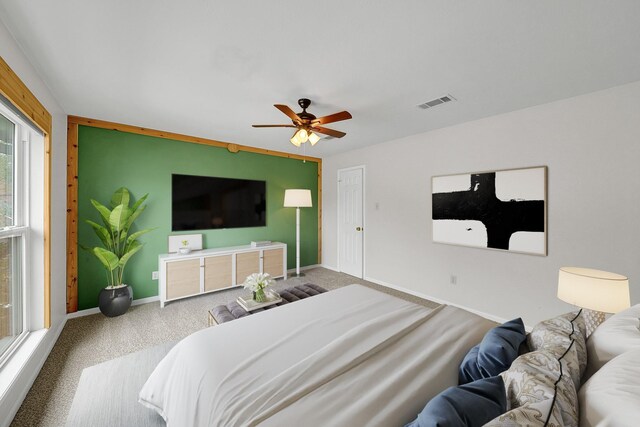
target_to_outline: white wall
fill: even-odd
[[[0,21],[0,55],[47,109],[52,115],[53,121],[51,142],[52,146],[51,216],[51,314],[52,326],[46,333],[40,334],[42,339],[32,350],[29,358],[25,365],[20,368],[20,373],[8,388],[0,387],[0,427],[9,424],[49,353],[66,319],[66,280],[65,275],[66,231],[66,115],[27,59],[3,23]],[[0,375],[4,374],[12,367],[7,365],[0,371]]]
[[[632,304],[640,301],[640,81],[611,89],[421,134],[323,159],[323,263],[329,267],[337,268],[337,225],[336,210],[338,169],[362,164],[366,166],[365,276],[435,298],[455,303],[503,318],[522,316],[528,326],[571,308],[556,298],[557,274],[560,266],[582,266],[626,274],[630,278]],[[535,166],[548,165],[548,257],[542,257],[432,243],[430,178],[435,175]],[[450,285],[450,274],[457,275],[457,285]],[[425,120],[429,120],[429,111],[425,111]],[[439,108],[456,108],[454,104]]]

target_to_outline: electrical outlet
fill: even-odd
[[[450,284],[455,285],[457,284],[457,276],[455,275],[450,275]]]
[[[159,278],[159,272],[157,271],[153,271],[152,274],[152,280],[158,280]]]

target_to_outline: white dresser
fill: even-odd
[[[274,278],[287,278],[287,246],[283,243],[275,242],[267,246],[253,247],[249,245],[201,250],[192,252],[188,254],[159,254],[159,293],[161,306],[170,301],[242,285],[247,276],[253,273],[268,273]]]

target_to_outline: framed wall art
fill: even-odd
[[[500,250],[546,256],[547,252],[547,229],[546,225],[547,195],[547,166],[471,173],[432,177],[432,220],[434,242]]]

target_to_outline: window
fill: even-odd
[[[0,103],[0,366],[26,334],[30,327],[38,326],[34,319],[33,306],[28,299],[31,289],[29,281],[31,275],[30,264],[34,256],[29,238],[42,241],[40,231],[42,226],[42,219],[36,221],[35,228],[32,228],[34,217],[30,214],[43,214],[37,203],[35,212],[31,212],[29,200],[30,192],[29,183],[31,178],[29,173],[32,162],[30,158],[30,142],[43,141],[42,137],[22,119]],[[41,191],[41,185],[35,185],[36,189]]]

